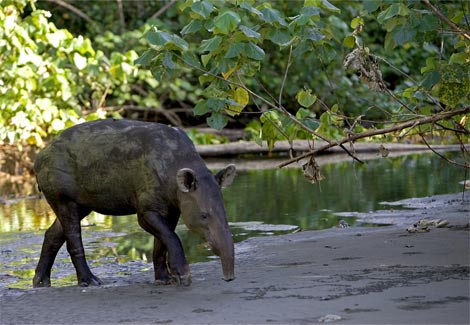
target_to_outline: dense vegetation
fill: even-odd
[[[245,128],[248,136],[257,141],[267,141],[271,147],[279,139],[324,139],[329,147],[343,144],[361,138],[385,137],[389,141],[410,137],[415,141],[468,143],[470,122],[470,4],[466,1],[405,1],[369,0],[357,2],[317,0],[264,2],[260,1],[174,0],[111,1],[47,0],[3,0],[0,5],[0,143],[43,145],[48,136],[78,122],[109,116],[138,118],[185,126],[206,124],[217,129],[229,127]]]

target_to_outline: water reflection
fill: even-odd
[[[405,198],[457,192],[462,190],[463,170],[444,162],[436,156],[430,155],[412,155],[391,159],[374,160],[362,165],[346,162],[322,166],[322,173],[326,179],[319,184],[311,185],[300,176],[299,170],[291,169],[253,170],[240,172],[232,186],[224,191],[225,204],[235,242],[239,242],[253,236],[266,236],[304,230],[324,229],[336,226],[342,217],[336,216],[334,212],[353,211],[364,212],[379,209],[382,201],[397,201]],[[14,286],[30,285],[33,270],[38,259],[44,232],[56,217],[44,200],[31,199],[19,201],[13,204],[0,206],[0,281],[5,275],[19,279]],[[88,258],[96,265],[110,263],[128,263],[135,260],[151,261],[153,239],[139,227],[135,215],[115,217],[93,213],[82,222],[84,242]],[[181,223],[176,230],[183,243],[189,262],[205,261],[213,255],[199,237],[189,232]],[[55,267],[68,270],[60,274],[60,283],[69,284],[75,282],[73,269],[66,252],[62,249]],[[355,226],[355,218],[347,218],[348,225]],[[139,269],[152,267],[148,265]]]

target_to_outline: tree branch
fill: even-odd
[[[432,148],[426,140],[424,136],[421,134],[420,133],[421,138],[425,144],[431,151],[442,159],[448,162],[449,163],[456,165],[463,168],[470,168],[470,164],[462,163],[460,163],[456,161],[450,159],[441,154]]]
[[[122,0],[116,0],[118,8],[118,13],[120,25],[119,26],[120,32],[122,35],[125,31],[126,29],[125,16],[124,18],[123,5]]]
[[[279,94],[278,104],[281,105],[282,105],[282,96],[285,84],[288,74],[288,72],[292,62],[291,63],[292,55],[292,44],[290,47],[288,59],[284,75],[281,86]]]
[[[376,130],[372,130],[348,136],[336,142],[327,144],[321,147],[299,156],[289,160],[277,166],[281,168],[305,158],[309,157],[314,154],[318,152],[326,150],[336,146],[340,146],[345,143],[355,141],[359,139],[365,138],[377,135],[400,131],[406,128],[419,126],[425,124],[434,123],[438,121],[447,119],[454,116],[470,112],[470,106],[461,109],[449,111],[449,112],[440,113],[430,116],[412,120],[390,127],[382,129]]]
[[[89,16],[79,9],[68,3],[62,0],[42,0],[49,2],[54,3],[73,12],[75,14],[94,26],[96,26],[96,22],[92,20]]]
[[[442,22],[443,22],[449,26],[455,31],[462,35],[463,36],[468,40],[470,40],[470,34],[460,28],[450,20],[443,14],[442,15],[441,11],[431,4],[429,0],[422,0],[430,10],[434,12]]]
[[[161,15],[177,2],[177,0],[172,0],[163,6],[148,19],[155,19],[159,17]]]

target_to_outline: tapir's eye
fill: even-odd
[[[210,217],[209,216],[207,213],[202,213],[201,215],[201,219],[206,220]]]

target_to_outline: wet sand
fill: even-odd
[[[194,282],[191,287],[155,286],[152,282],[152,271],[130,275],[125,281],[104,277],[105,286],[88,288],[71,287],[13,290],[0,298],[0,324],[92,324],[115,323],[150,324],[303,324],[326,322],[365,324],[469,324],[470,284],[469,280],[470,208],[470,192],[464,202],[461,193],[401,201],[411,209],[398,210],[392,205],[390,210],[357,215],[362,219],[377,217],[387,223],[393,220],[394,226],[371,228],[338,228],[320,231],[311,231],[281,236],[250,239],[237,246],[236,280],[227,283],[221,280],[221,271],[218,261],[190,265]],[[449,221],[448,227],[441,228],[429,227],[430,232],[410,233],[405,229],[422,218],[432,219],[439,218]]]

